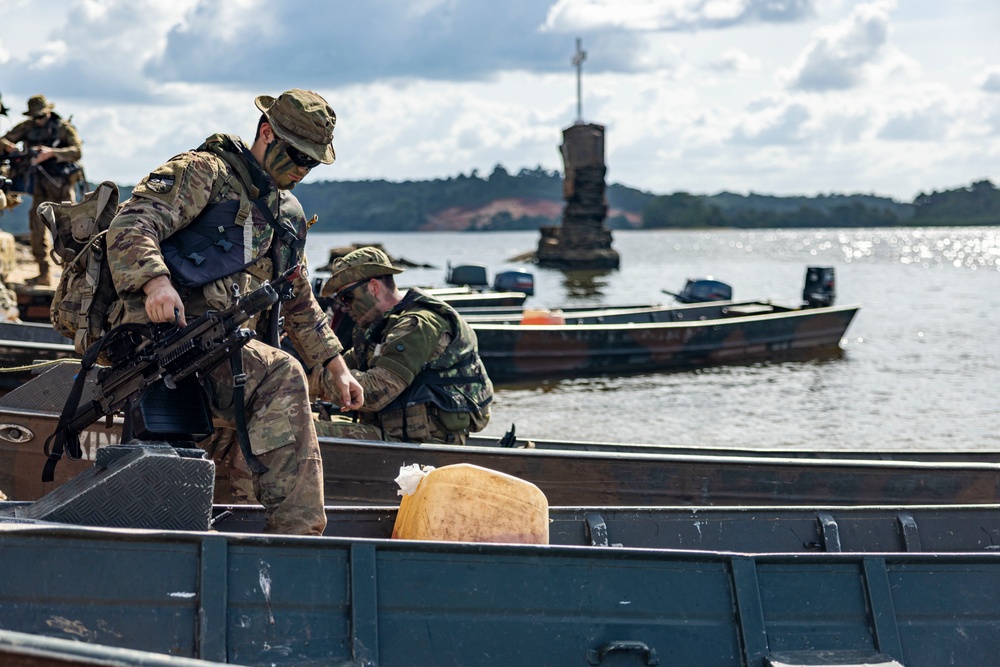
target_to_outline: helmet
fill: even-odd
[[[369,246],[357,249],[334,261],[331,266],[332,274],[322,289],[321,296],[332,296],[349,286],[364,280],[403,272],[402,268],[395,267],[384,252],[377,248]]]
[[[256,106],[261,110],[277,136],[291,144],[296,148],[324,164],[332,164],[336,156],[332,145],[336,116],[334,111],[321,96],[311,90],[293,89],[283,93],[276,99],[267,95],[258,96],[255,100]]]

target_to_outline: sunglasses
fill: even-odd
[[[367,283],[369,279],[364,279],[353,284],[342,290],[334,297],[334,301],[345,309],[349,308],[354,299],[352,292],[361,286]]]
[[[319,165],[320,161],[310,156],[286,142],[285,151],[288,157],[296,166],[304,168],[311,169]]]

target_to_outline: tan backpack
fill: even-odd
[[[93,191],[86,194],[79,203],[43,203],[39,205],[39,214],[52,231],[53,243],[52,259],[62,267],[62,274],[54,293],[51,309],[51,321],[56,331],[73,340],[76,351],[82,354],[121,319],[123,307],[114,286],[106,255],[106,231],[120,208],[118,187],[112,182],[104,181]]]

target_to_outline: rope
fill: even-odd
[[[80,364],[80,359],[59,359],[36,362],[32,364],[14,367],[0,367],[0,373],[22,372],[59,364],[69,363]]]

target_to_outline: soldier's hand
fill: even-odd
[[[146,295],[145,302],[145,309],[150,321],[155,323],[176,322],[181,327],[186,326],[184,306],[179,294],[171,283],[168,276],[162,275],[150,280],[142,286]]]
[[[32,159],[32,164],[36,165],[43,162],[48,160],[54,157],[55,153],[51,148],[47,147],[39,147],[36,155]]]
[[[330,386],[335,390],[337,395],[328,397],[340,405],[342,412],[360,409],[364,402],[364,394],[363,389],[347,367],[342,357],[338,355],[325,366],[330,375]]]

